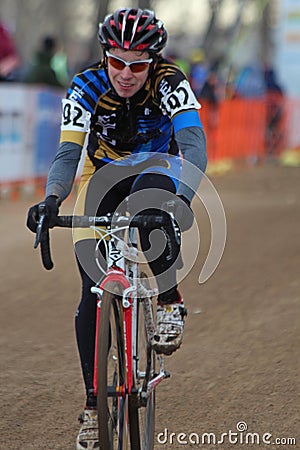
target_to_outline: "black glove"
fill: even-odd
[[[181,195],[177,195],[177,199],[175,200],[174,211],[174,217],[181,231],[186,231],[192,227],[194,218],[193,212],[190,206],[190,201],[183,196]]]
[[[45,227],[49,228],[53,228],[56,223],[56,219],[58,215],[59,209],[61,202],[59,198],[54,195],[50,195],[52,196],[47,197],[44,201],[31,207],[28,212],[26,225],[32,232],[36,233],[37,226],[39,219],[39,205],[45,204],[46,208],[46,214]]]

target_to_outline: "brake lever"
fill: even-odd
[[[180,245],[181,243],[181,236],[180,229],[176,222],[174,212],[175,214],[176,204],[174,200],[169,200],[165,202],[166,210],[166,211],[169,215],[171,223],[172,228],[173,228],[177,245]]]
[[[175,238],[177,245],[180,245],[181,243],[180,233],[180,229],[175,220],[174,214],[172,213],[168,213],[170,214],[170,218],[173,230],[175,231]]]
[[[43,229],[43,225],[46,218],[46,204],[44,203],[40,203],[38,207],[39,215],[39,220],[36,231],[36,238],[34,244],[34,249],[36,249],[40,243],[41,241],[41,236]]]

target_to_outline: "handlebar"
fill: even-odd
[[[57,227],[70,228],[88,228],[92,226],[102,226],[107,228],[114,227],[112,228],[131,227],[141,227],[146,228],[161,227],[165,221],[163,215],[138,215],[131,217],[110,213],[103,216],[74,216],[70,215],[60,216],[57,217],[57,223],[53,226]],[[40,243],[41,255],[43,265],[47,270],[51,270],[54,266],[51,256],[49,228],[45,225],[46,213],[46,207],[43,203],[39,205],[39,221],[37,227],[34,248],[37,248]]]
[[[103,216],[58,216],[57,221],[56,227],[77,228],[88,228],[92,226],[103,226],[108,228],[112,226],[117,227],[124,227],[128,226],[133,227],[144,227],[149,228],[157,226],[162,226],[164,223],[163,217],[160,215],[155,216],[143,215],[138,215],[131,217],[115,214],[114,215],[108,214]]]

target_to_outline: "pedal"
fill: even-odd
[[[181,309],[181,314],[182,318],[186,317],[188,315],[188,311],[187,308],[182,306],[180,309]]]

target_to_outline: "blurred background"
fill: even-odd
[[[157,16],[162,18],[170,34],[168,52],[182,58],[187,66],[200,58],[200,48],[208,65],[218,64],[223,72],[233,71],[232,75],[246,65],[257,63],[265,65],[275,63],[279,49],[279,29],[284,23],[284,17],[281,10],[285,4],[297,4],[297,2],[282,0],[190,0],[187,7],[181,0],[137,0],[126,4],[130,6],[155,9]],[[112,0],[68,0],[60,1],[32,0],[25,2],[21,0],[2,0],[0,15],[13,35],[20,55],[22,66],[26,67],[43,38],[50,35],[57,39],[57,49],[66,53],[70,74],[87,59],[99,56],[99,46],[95,38],[99,21],[103,20],[104,16],[118,7],[124,6],[124,1]],[[293,21],[298,18],[294,13]]]
[[[188,77],[194,90],[202,105],[201,116],[208,137],[209,169],[225,170],[237,161],[245,161],[254,164],[263,160],[279,160],[287,164],[298,165],[300,136],[298,121],[300,101],[300,4],[294,0],[189,0],[188,5],[180,0],[137,0],[128,2],[126,6],[154,9],[158,17],[163,20],[169,32],[169,40],[165,55],[176,61]],[[33,185],[46,174],[57,147],[59,132],[60,100],[75,73],[101,58],[100,48],[96,37],[98,26],[108,12],[125,5],[122,0],[29,0],[2,0],[0,8],[0,108],[0,191],[7,190],[7,182],[19,183],[34,178]],[[13,166],[7,150],[15,148]]]

